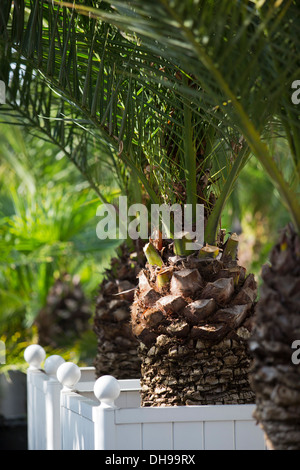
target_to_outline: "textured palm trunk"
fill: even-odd
[[[181,257],[168,256],[165,249],[162,255],[163,263],[161,267],[148,265],[139,275],[139,283],[132,309],[132,319],[133,331],[140,343],[139,352],[142,363],[142,394],[142,406],[156,406],[206,404],[254,403],[254,394],[250,387],[248,374],[251,361],[248,346],[256,295],[256,284],[253,275],[246,276],[245,270],[232,257],[232,253],[224,251],[222,258],[211,258],[215,255],[213,247],[199,256]]]
[[[256,407],[255,416],[265,433],[269,448],[279,450],[300,450],[300,364],[292,360],[292,356],[295,351],[292,348],[293,342],[300,339],[300,238],[290,227],[283,232],[279,241],[272,251],[270,256],[271,266],[264,266],[262,272],[263,284],[259,303],[256,308],[255,325],[250,344],[254,358],[251,374],[251,382],[256,394]]]
[[[126,246],[124,244],[121,256],[112,260],[112,265],[100,287],[98,296],[96,300],[96,307],[94,319],[94,328],[97,338],[97,352],[94,363],[97,378],[103,375],[112,375],[118,379],[126,379],[139,378],[141,373],[141,362],[137,352],[138,342],[132,332],[130,321],[130,308],[133,301],[134,293],[134,289],[137,283],[137,276],[140,270],[140,265],[137,258],[133,260]]]
[[[53,349],[65,345],[66,339],[70,341],[78,338],[79,336],[90,328],[90,321],[92,314],[91,308],[82,288],[78,277],[65,274],[55,281],[48,294],[46,304],[39,313],[35,321],[38,331],[39,344],[43,346],[51,346]]]

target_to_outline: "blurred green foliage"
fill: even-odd
[[[66,273],[79,276],[83,290],[92,307],[103,273],[119,242],[112,240],[99,240],[96,235],[96,210],[100,203],[97,196],[66,157],[51,144],[28,134],[25,129],[1,123],[0,132],[0,322],[0,339],[6,344],[7,366],[1,366],[2,371],[8,367],[13,368],[24,363],[23,352],[28,343],[37,342],[37,332],[33,325],[36,317],[46,301],[49,290],[56,279]],[[92,331],[88,331],[83,337],[59,353],[65,357],[79,362],[92,360],[96,347],[96,338]],[[118,193],[111,176],[111,184],[107,184],[108,176],[106,171],[103,190],[108,201]]]
[[[240,237],[239,256],[239,260],[242,265],[246,267],[248,272],[254,273],[260,285],[261,279],[260,276],[262,265],[268,262],[270,251],[278,239],[279,231],[283,229],[287,223],[291,222],[291,216],[284,205],[279,193],[265,172],[258,160],[253,157],[240,174],[234,191],[231,196],[223,215],[222,220],[223,227],[231,227],[231,230],[238,233]],[[293,175],[291,159],[286,158],[289,151],[287,143],[283,139],[274,140],[273,155],[282,173],[284,173],[287,180],[293,185]]]

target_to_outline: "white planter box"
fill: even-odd
[[[139,380],[117,380],[109,376],[102,377],[95,382],[91,377],[94,372],[93,368],[80,369],[71,363],[58,367],[57,375],[61,382],[38,369],[28,371],[28,431],[31,449],[94,450],[266,450],[263,432],[251,417],[256,405],[185,406],[179,407],[154,407],[144,408],[140,407]],[[67,371],[69,366],[73,367],[72,372]]]
[[[40,346],[32,345],[27,348],[25,352],[25,359],[30,366],[27,371],[27,420],[28,450],[57,450],[61,449],[60,423],[60,396],[62,388],[62,384],[57,380],[56,373],[57,369],[65,361],[59,356],[50,356],[45,362],[45,368],[41,370],[41,364],[44,360],[46,355],[44,350]],[[86,388],[86,383],[94,380],[95,374],[93,366],[88,368],[81,368],[81,374],[79,387]]]
[[[33,345],[28,347],[25,353],[25,359],[29,366],[27,373],[27,398],[28,450],[62,450],[62,443],[61,428],[63,428],[63,434],[66,434],[65,427],[67,423],[61,424],[61,415],[64,416],[64,407],[61,408],[61,400],[66,396],[66,390],[62,394],[63,387],[62,383],[58,380],[56,374],[59,367],[65,361],[59,356],[51,356],[46,359],[43,370],[41,365],[46,356],[45,352],[41,346]],[[94,398],[93,406],[99,405],[99,401],[95,397],[93,390],[95,382],[95,371],[94,367],[80,368],[79,381],[75,380],[77,393],[83,393],[84,397]],[[140,399],[139,392],[139,380],[133,381],[120,381],[122,390],[117,402],[121,407],[126,404],[126,406],[139,406]],[[127,391],[128,387],[130,388],[130,397]],[[72,393],[70,389],[66,389],[68,393]],[[86,439],[83,435],[82,439]]]
[[[255,423],[252,417],[254,405],[193,406],[154,408],[126,407],[125,400],[122,408],[103,408],[94,401],[79,393],[71,392],[64,392],[62,400],[62,448],[68,450],[75,449],[82,450],[86,449],[111,450],[253,450],[265,450],[264,436],[261,430]]]

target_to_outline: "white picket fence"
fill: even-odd
[[[266,449],[263,433],[252,417],[255,405],[231,405],[164,407],[140,407],[139,380],[118,380],[110,376],[101,377],[95,381],[94,376],[94,368],[80,368],[72,363],[66,363],[58,356],[50,356],[45,362],[43,371],[40,367],[45,358],[44,349],[36,345],[32,345],[25,351],[25,359],[30,365],[27,375],[28,413],[28,446],[30,450],[46,449],[77,450],[250,450],[261,450]]]

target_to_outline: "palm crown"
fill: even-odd
[[[107,20],[118,23],[121,16],[103,4],[90,0],[77,15],[76,10],[53,3],[35,2],[34,6],[30,1],[20,4],[7,2],[3,8],[1,31],[7,41],[2,54],[2,74],[9,87],[9,103],[20,113],[25,114],[31,125],[42,130],[50,138],[60,145],[85,175],[95,189],[99,188],[103,164],[107,159],[113,166],[125,189],[129,171],[132,178],[137,178],[153,203],[190,203],[194,208],[197,203],[204,204],[207,218],[205,239],[206,243],[215,243],[220,216],[239,172],[249,156],[249,147],[241,137],[241,130],[230,125],[228,118],[210,96],[195,72],[195,60],[181,63],[180,52],[178,57],[162,53],[152,37],[139,41],[137,37],[111,25]],[[97,152],[91,150],[96,142]],[[90,17],[80,14],[89,11]],[[103,21],[95,21],[99,14]]]
[[[194,1],[188,2],[156,0],[150,4],[137,0],[133,2],[115,1],[113,12],[93,10],[93,15],[116,25],[120,28],[138,35],[149,48],[165,58],[171,59],[192,76],[204,92],[200,93],[185,87],[185,92],[191,94],[194,102],[202,109],[211,110],[213,105],[217,106],[222,117],[222,123],[228,123],[231,128],[236,126],[244,137],[251,150],[260,161],[279,191],[291,214],[298,231],[300,227],[297,193],[299,182],[299,160],[300,156],[299,133],[299,114],[291,99],[293,82],[299,78],[300,71],[299,56],[299,8],[294,0],[264,2],[252,1],[210,2]],[[267,139],[284,133],[289,143],[294,169],[292,183],[283,178],[278,162],[274,161]],[[80,11],[84,13],[84,8],[80,7]]]

